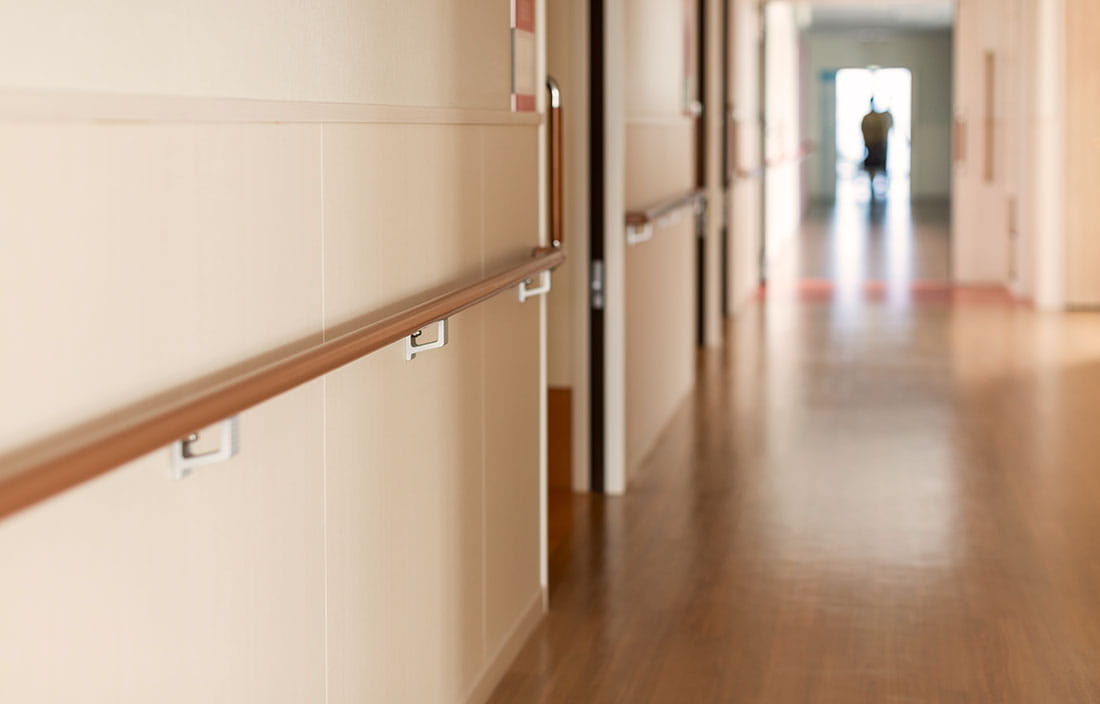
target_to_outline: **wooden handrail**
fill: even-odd
[[[563,213],[563,119],[561,93],[558,83],[553,77],[548,76],[546,81],[549,101],[548,114],[549,188],[548,201],[550,242],[553,247],[558,248],[564,245]]]
[[[759,166],[749,169],[738,167],[736,171],[736,175],[741,178],[747,178],[757,176],[762,174],[767,170],[788,164],[800,162],[812,154],[816,149],[816,145],[811,142],[804,142],[797,152],[786,154],[766,160]]]
[[[214,384],[151,402],[142,409],[102,423],[92,432],[73,433],[71,437],[0,457],[0,519],[88,480],[305,383],[400,340],[437,321],[445,319],[563,263],[566,256],[560,249],[539,249],[534,255],[474,282],[461,285],[334,338],[244,371],[237,371]]]
[[[967,134],[967,125],[966,120],[960,117],[955,117],[953,124],[953,161],[958,164],[962,164],[966,161],[967,151],[967,144],[966,140]]]
[[[655,222],[662,217],[674,211],[687,207],[693,207],[700,202],[705,202],[705,191],[701,189],[692,189],[684,193],[668,198],[642,210],[628,211],[625,215],[625,224],[630,227],[643,227]]]

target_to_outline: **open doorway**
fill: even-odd
[[[872,187],[878,194],[908,198],[910,193],[910,178],[912,163],[912,72],[905,68],[872,68],[843,68],[836,73],[836,164],[838,189],[847,187],[862,188],[870,195]],[[877,113],[889,115],[892,123],[887,142],[885,167],[872,184],[868,182],[873,172],[864,167],[868,156],[862,124],[872,107]]]

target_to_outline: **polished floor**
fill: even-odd
[[[949,279],[950,247],[949,202],[945,200],[925,200],[910,204],[908,180],[897,179],[888,185],[880,184],[880,195],[872,200],[866,178],[839,182],[836,202],[815,203],[811,208],[799,239],[797,256],[800,276],[805,281],[830,281],[841,284],[880,281],[895,286],[904,286],[914,282],[945,281]]]
[[[776,277],[763,303],[729,327],[727,349],[700,355],[698,384],[623,498],[558,497],[568,508],[551,557],[550,612],[503,680],[493,702],[756,702],[768,704],[1035,703],[1100,703],[1100,314],[1042,315],[991,291],[955,291],[946,286],[945,219],[910,217],[906,203],[876,214],[857,199],[819,213],[807,225],[789,274]]]

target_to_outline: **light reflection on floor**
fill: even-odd
[[[947,356],[927,348],[912,308],[932,296],[945,303],[948,299],[949,207],[942,202],[911,205],[907,180],[879,181],[874,199],[865,177],[840,182],[835,202],[815,205],[789,250],[775,262],[769,276],[761,331],[768,361],[763,422],[767,462],[762,478],[771,487],[769,509],[776,553],[801,562],[820,561],[831,568],[877,563],[917,569],[954,560],[954,462],[949,430],[952,414],[947,398],[933,392],[950,377]],[[911,393],[924,384],[931,393]]]
[[[874,207],[855,189],[831,207],[814,210],[786,258],[778,262],[762,303],[730,320],[725,347],[700,351],[697,387],[661,436],[624,497],[578,496],[573,529],[553,556],[550,613],[506,677],[494,702],[622,701],[763,702],[778,704],[879,704],[885,702],[1100,702],[1100,480],[1096,426],[1100,419],[1100,315],[1038,313],[998,292],[951,288],[948,282],[947,207],[889,199]]]
[[[910,203],[908,181],[900,178],[878,181],[879,196],[872,200],[866,175],[839,182],[835,202],[817,203],[812,206],[799,237],[788,252],[777,260],[769,274],[769,288],[786,293],[794,286],[822,291],[828,290],[842,308],[858,308],[867,297],[884,299],[893,306],[904,307],[910,303],[915,292],[944,287],[948,281],[950,248],[949,223],[950,207],[944,199]]]

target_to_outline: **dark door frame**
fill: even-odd
[[[605,126],[605,0],[590,0],[589,9],[589,259],[589,420],[590,428],[589,491],[601,494],[605,488],[606,405],[605,392],[605,351],[604,296],[603,283],[606,279],[605,264],[605,191],[606,183]]]
[[[721,97],[722,109],[721,132],[721,183],[722,189],[720,245],[720,309],[723,319],[729,316],[729,299],[730,283],[729,260],[729,223],[727,201],[732,180],[731,175],[731,124],[730,65],[729,0],[722,0],[720,16],[721,25]]]
[[[706,0],[696,0],[696,76],[697,84],[696,97],[699,108],[695,123],[695,188],[706,189],[707,183],[706,134],[708,111],[706,96],[707,92],[707,76],[706,65],[707,53],[706,30]],[[710,203],[696,218],[696,344],[701,347],[706,345],[706,221],[717,204]]]

